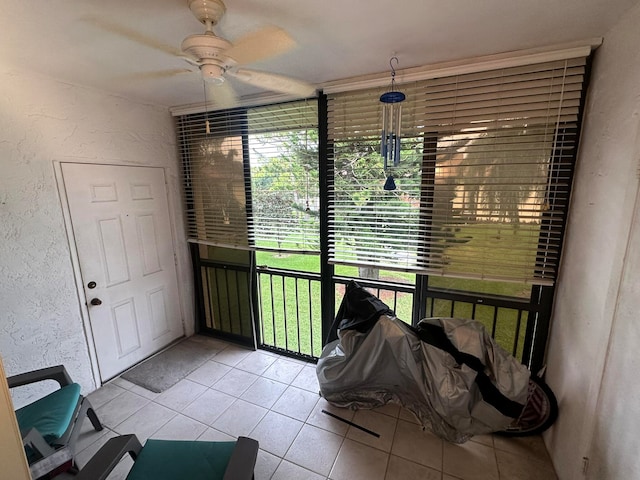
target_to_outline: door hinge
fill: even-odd
[[[583,476],[586,476],[588,471],[589,463],[589,458],[585,456],[586,457],[582,457],[582,472]]]

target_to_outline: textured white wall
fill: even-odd
[[[589,479],[640,479],[640,385],[636,378],[640,368],[640,286],[640,195],[636,201],[632,233],[630,238],[626,255],[610,344],[595,421],[595,432],[590,453]]]
[[[173,120],[166,108],[139,104],[101,91],[67,84],[23,70],[0,68],[0,350],[8,374],[63,363],[86,393],[96,388],[81,317],[81,313],[54,170],[54,161],[69,161],[156,166],[165,167],[175,233],[182,307],[188,335],[193,332],[192,283],[188,251],[184,233],[180,184]],[[18,407],[36,393],[32,388],[14,393],[14,401]]]
[[[637,293],[640,283],[640,269],[631,267],[639,255],[640,233],[631,234],[640,165],[639,130],[640,92],[640,5],[629,12],[604,38],[604,44],[596,53],[589,92],[561,273],[557,290],[549,350],[547,379],[559,399],[560,415],[556,425],[544,436],[561,480],[582,479],[582,457],[589,457],[588,479],[623,479],[640,478],[640,458],[637,440],[640,429],[640,383],[635,378],[639,359],[640,335],[637,329],[640,297]]]

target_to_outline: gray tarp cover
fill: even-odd
[[[504,415],[484,400],[476,382],[477,372],[465,364],[458,364],[450,354],[421,340],[411,328],[398,318],[387,314],[381,314],[366,333],[353,329],[338,329],[339,339],[326,344],[317,365],[317,374],[322,396],[334,406],[357,408],[374,408],[390,403],[398,404],[413,412],[422,424],[439,436],[455,443],[463,443],[473,435],[501,431],[515,419]],[[485,368],[484,373],[505,397],[522,405],[526,404],[530,372],[527,368],[496,344],[480,323],[472,320],[445,318],[432,318],[421,321],[441,326],[449,339],[458,350],[472,355],[481,361]]]

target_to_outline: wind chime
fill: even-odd
[[[384,170],[387,177],[383,188],[390,191],[396,189],[394,178],[388,171],[389,165],[398,166],[400,161],[401,139],[401,121],[402,107],[401,103],[407,98],[404,93],[395,90],[395,76],[396,72],[393,65],[394,60],[398,65],[398,57],[392,57],[389,62],[391,70],[391,83],[390,90],[380,96],[380,101],[383,105],[382,112],[382,122],[381,145],[380,152],[383,158],[384,166]]]

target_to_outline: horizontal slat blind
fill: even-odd
[[[403,104],[401,164],[392,170],[398,190],[383,191],[385,175],[379,153],[381,108],[379,97],[386,88],[331,94],[328,98],[328,133],[333,171],[329,195],[330,259],[333,263],[368,266],[450,276],[551,284],[555,280],[561,231],[566,213],[577,134],[586,58],[580,58],[422,81],[399,86],[408,98]]]
[[[318,251],[318,178],[317,103],[303,101],[261,107],[233,109],[221,112],[192,114],[178,117],[177,124],[183,167],[188,236],[191,241],[242,249],[260,249],[303,252]]]
[[[246,111],[241,108],[222,112],[185,115],[177,118],[177,126],[180,152],[183,162],[183,174],[188,238],[193,241],[228,247],[250,249],[246,194],[249,187],[243,155],[245,144],[247,118]]]
[[[249,154],[251,170],[251,203],[252,207],[251,240],[257,249],[284,251],[300,253],[315,253],[319,252],[318,183],[318,124],[317,101],[289,103],[249,109]]]

